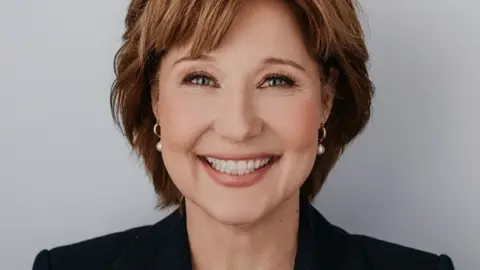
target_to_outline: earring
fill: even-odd
[[[159,140],[156,145],[156,147],[157,151],[161,152],[162,150],[162,146],[160,132],[160,128],[158,122],[154,125],[153,130],[154,134],[159,138]]]
[[[322,143],[322,142],[325,138],[327,135],[327,133],[325,127],[322,125],[321,129],[322,135],[319,139],[317,151],[317,155],[321,155],[325,152],[325,148]]]
[[[319,144],[317,151],[317,155],[322,155],[325,151],[325,147],[321,144]]]

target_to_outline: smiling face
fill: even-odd
[[[162,60],[158,76],[158,95],[154,95],[153,109],[161,127],[162,153],[165,166],[174,183],[186,198],[187,202],[192,202],[207,214],[224,223],[237,224],[253,223],[272,212],[285,202],[298,200],[299,189],[311,171],[316,157],[318,130],[328,117],[329,102],[322,102],[322,87],[317,64],[307,51],[294,15],[281,1],[251,1],[240,10],[218,48],[198,59],[188,59],[191,44],[170,48]]]

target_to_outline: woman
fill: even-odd
[[[361,132],[369,119],[373,87],[366,68],[368,55],[353,1],[302,0],[292,1],[267,0],[263,1],[220,0],[204,1],[184,0],[176,1],[132,0],[127,17],[123,44],[116,58],[116,81],[112,90],[111,102],[114,116],[133,148],[143,160],[159,198],[159,206],[166,208],[179,205],[178,209],[157,224],[133,229],[42,252],[37,256],[33,268],[37,270],[90,269],[193,269],[197,270],[234,269],[360,269],[454,269],[451,260],[445,255],[439,256],[359,235],[352,235],[328,223],[310,204],[345,147]]]

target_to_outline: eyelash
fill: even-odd
[[[192,79],[205,78],[214,82],[214,87],[218,87],[217,81],[212,78],[215,77],[208,72],[204,70],[187,70],[182,78],[180,83],[183,84],[203,87],[207,87],[211,85],[207,85],[191,83]],[[297,81],[293,75],[289,73],[279,72],[275,72],[277,73],[272,73],[267,75],[262,78],[261,82],[256,86],[258,87],[268,81],[272,80],[276,80],[280,79],[286,83],[276,86],[270,86],[273,87],[278,87],[283,88],[290,87],[294,87],[298,86]]]
[[[204,70],[187,70],[182,78],[181,83],[182,84],[206,87],[210,85],[201,85],[192,83],[190,82],[194,79],[201,78],[206,78],[209,80],[213,81],[214,84],[216,84],[215,80],[212,79],[213,76],[208,72]]]
[[[285,83],[285,85],[275,86],[272,87],[294,87],[298,86],[297,81],[293,75],[289,73],[277,72],[278,73],[274,73],[266,75],[262,80],[260,85],[270,80],[274,80],[279,79],[284,81]]]

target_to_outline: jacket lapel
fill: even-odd
[[[354,269],[357,270],[366,270],[370,269],[365,261],[361,252],[353,242],[351,235],[339,228],[331,224],[309,203],[305,201],[301,203],[301,209],[298,239],[298,246],[295,264],[295,270],[321,270],[325,269],[348,270]]]
[[[111,268],[113,270],[136,270],[140,269],[145,270],[191,270],[190,252],[188,244],[188,239],[186,227],[185,217],[180,214],[180,211],[176,210],[171,214],[161,221],[157,223],[150,228],[142,235],[137,238],[123,253]]]

